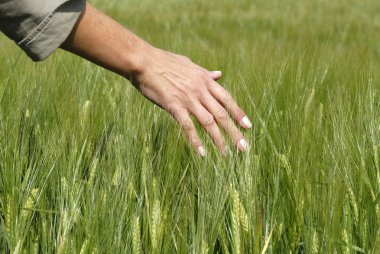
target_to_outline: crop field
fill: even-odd
[[[254,128],[243,132],[251,147],[244,155],[235,149],[225,158],[219,154],[202,128],[197,124],[198,131],[206,145],[208,156],[202,159],[190,148],[181,129],[167,113],[147,100],[123,78],[72,55],[59,50],[45,61],[34,63],[12,42],[2,35],[0,39],[0,253],[301,253],[380,253],[380,5],[377,0],[317,0],[307,1],[285,0],[221,0],[215,1],[181,0],[93,0],[94,5],[155,46],[190,57],[194,62],[211,70],[223,70],[223,78],[218,82],[228,89],[251,119]]]

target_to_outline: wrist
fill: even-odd
[[[138,38],[133,43],[128,42],[128,45],[121,55],[121,58],[123,69],[121,74],[127,78],[139,76],[141,74],[145,71],[149,59],[152,55],[155,48],[143,40]],[[132,43],[133,47],[129,47]]]

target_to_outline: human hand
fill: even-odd
[[[168,52],[163,50],[151,47],[147,54],[143,70],[130,78],[134,85],[143,95],[156,104],[170,113],[184,130],[191,145],[201,156],[206,156],[206,152],[198,135],[193,122],[190,116],[193,115],[206,131],[223,155],[227,153],[224,139],[219,128],[220,127],[226,132],[236,145],[241,152],[248,150],[248,144],[240,130],[236,127],[235,122],[244,128],[251,128],[252,125],[245,113],[241,110],[230,94],[216,82],[223,74],[219,71],[209,71],[195,64],[186,57]]]
[[[225,142],[219,128],[220,127],[229,135],[240,151],[248,150],[248,144],[234,122],[245,128],[251,128],[251,124],[246,115],[238,106],[230,94],[215,81],[221,77],[222,73],[218,71],[211,72],[195,64],[186,57],[155,48],[119,24],[96,9],[87,2],[85,9],[69,36],[61,48],[87,59],[105,68],[128,78],[140,92],[150,100],[170,113],[185,131],[191,145],[201,156],[205,156],[206,152],[196,131],[191,115],[195,117],[207,132],[222,153],[226,154]]]

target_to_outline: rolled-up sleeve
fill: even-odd
[[[85,4],[85,0],[0,0],[0,30],[7,36],[16,42],[26,53],[33,61],[40,61],[45,59],[57,49],[66,39],[70,33],[84,8]]]

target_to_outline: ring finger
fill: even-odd
[[[202,126],[206,131],[213,141],[214,143],[223,154],[225,154],[224,144],[224,140],[222,135],[220,131],[212,114],[205,109],[201,104],[198,104],[198,105],[194,107],[191,111],[191,112],[197,119]]]

